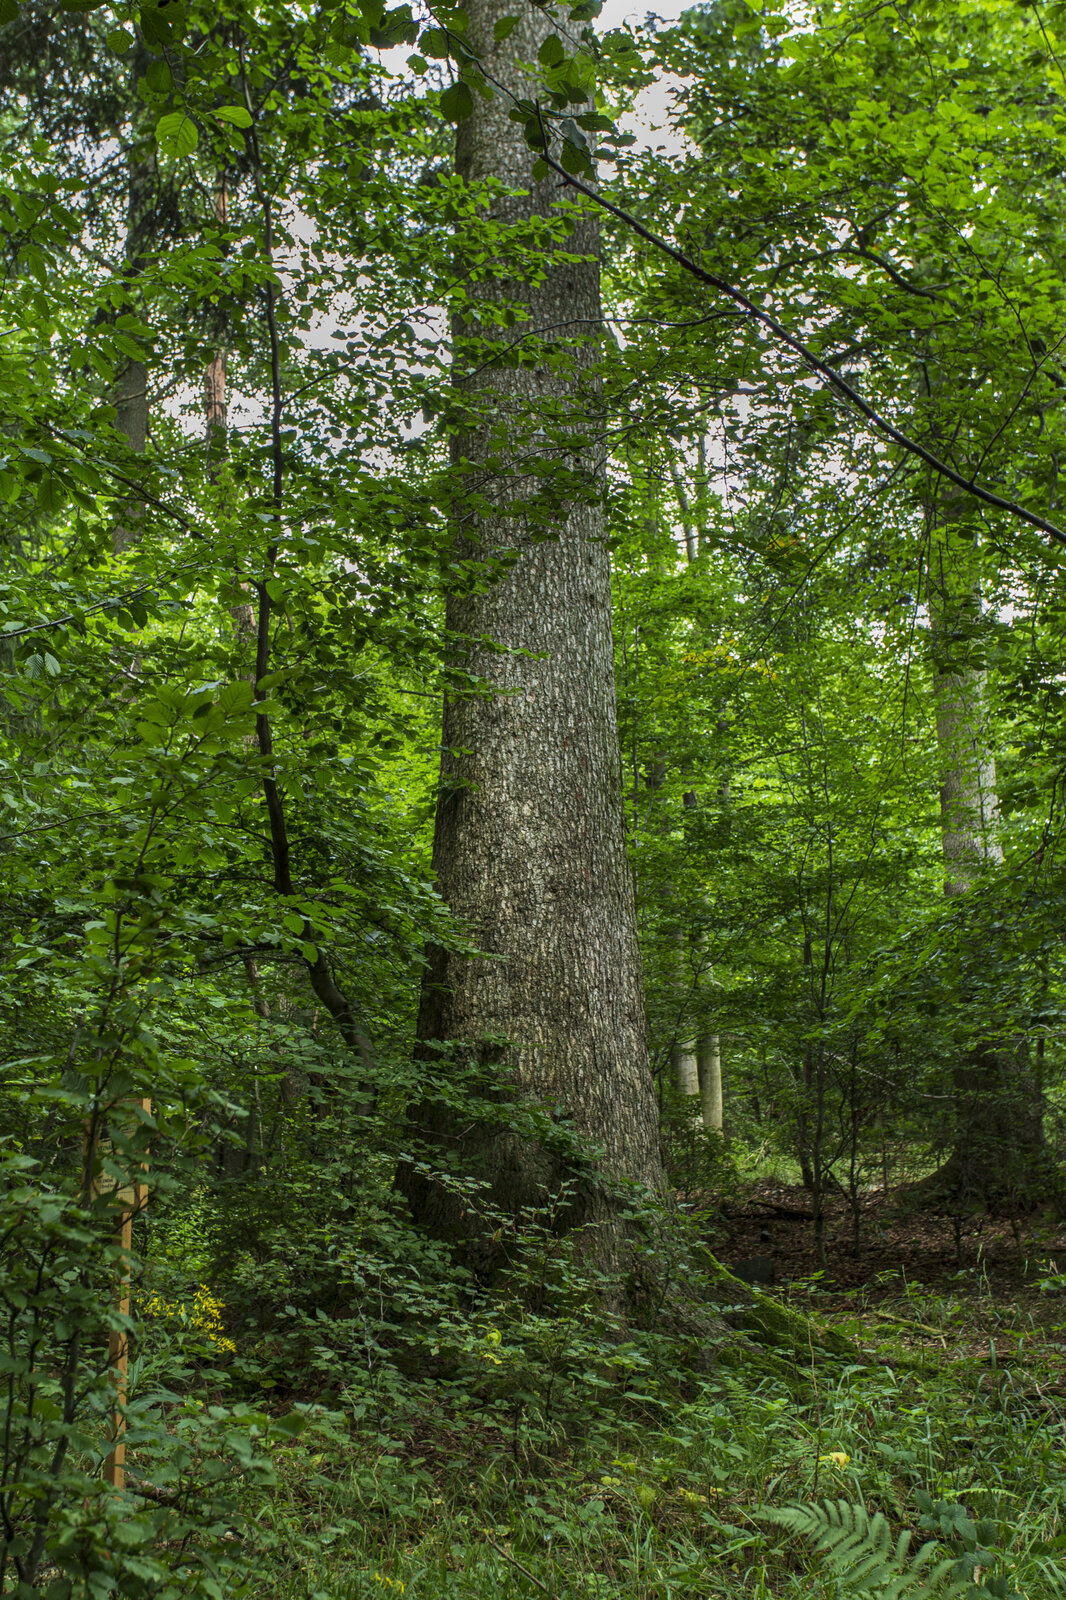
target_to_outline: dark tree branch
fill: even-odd
[[[960,473],[919,442],[905,434],[867,402],[852,385],[774,317],[745,294],[720,277],[706,270],[681,250],[661,238],[632,215],[571,174],[550,154],[546,127],[538,105],[542,138],[542,159],[567,187],[579,192],[702,283],[731,299],[754,320],[770,331],[779,343],[799,357],[806,365],[861,413],[883,436],[982,503],[1026,522],[1061,546],[1066,546],[1066,533],[1055,524],[1018,503],[1000,495]]]

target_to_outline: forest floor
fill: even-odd
[[[1023,1370],[1041,1393],[1066,1398],[1066,1364],[1063,1360],[1063,1300],[1066,1293],[1066,1220],[1049,1213],[1015,1220],[976,1213],[960,1221],[909,1203],[905,1190],[864,1194],[857,1242],[852,1209],[843,1195],[826,1204],[826,1270],[818,1271],[809,1197],[801,1186],[768,1181],[759,1185],[742,1208],[733,1211],[713,1233],[712,1246],[725,1265],[754,1256],[771,1258],[777,1279],[771,1293],[868,1343],[894,1331],[914,1351],[939,1348],[957,1361],[966,1359],[987,1370]]]
[[[939,1289],[981,1279],[987,1294],[1040,1300],[1039,1282],[1066,1271],[1066,1218],[1031,1216],[1014,1221],[976,1213],[959,1220],[910,1204],[905,1192],[876,1190],[863,1194],[857,1241],[852,1210],[844,1195],[832,1197],[826,1203],[826,1254],[829,1263],[820,1283],[826,1291],[865,1289],[870,1304],[880,1297],[895,1298],[904,1283]],[[778,1286],[786,1288],[799,1279],[809,1284],[818,1272],[810,1200],[802,1186],[768,1182],[755,1188],[745,1206],[732,1210],[712,1236],[712,1246],[724,1264],[757,1255],[773,1259]]]
[[[389,1437],[356,1427],[341,1448],[314,1441],[315,1461],[329,1460],[329,1493],[314,1511],[298,1446],[276,1510],[304,1528],[331,1529],[332,1547],[290,1580],[264,1588],[261,1600],[362,1600],[389,1588],[414,1600],[673,1600],[837,1600],[842,1592],[879,1597],[898,1578],[910,1600],[933,1600],[940,1587],[912,1565],[915,1550],[930,1538],[971,1600],[1058,1600],[1066,1589],[1066,1228],[1050,1219],[966,1219],[957,1235],[952,1219],[909,1209],[899,1196],[867,1195],[857,1256],[847,1205],[830,1207],[826,1273],[816,1272],[808,1199],[801,1188],[764,1180],[709,1229],[707,1239],[723,1264],[770,1254],[778,1276],[769,1296],[848,1336],[854,1355],[832,1358],[805,1344],[783,1359],[752,1352],[702,1369],[679,1365],[667,1338],[596,1349],[581,1322],[505,1327],[473,1385],[422,1384],[408,1411],[394,1390]],[[818,1554],[816,1542],[834,1515],[850,1519],[858,1544]],[[887,1519],[879,1555],[857,1520],[878,1513]],[[862,1555],[881,1575],[854,1587],[848,1573]],[[565,1421],[548,1413],[564,1389],[573,1407]]]

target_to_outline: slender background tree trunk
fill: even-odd
[[[697,1054],[699,1089],[701,1095],[703,1124],[709,1130],[721,1133],[724,1128],[724,1104],[720,1036],[716,1033],[702,1034],[697,1043]]]
[[[142,275],[155,240],[157,225],[158,173],[154,142],[145,116],[135,114],[128,159],[129,165],[125,277],[132,297],[138,277]],[[146,448],[149,426],[148,370],[144,361],[130,359],[116,377],[114,387],[115,425],[135,454],[143,454]],[[117,555],[138,540],[143,508],[136,500],[130,500],[112,531],[112,546]],[[138,80],[147,63],[146,53],[139,46],[134,54],[134,83]]]
[[[988,719],[986,673],[980,661],[981,598],[976,530],[964,520],[960,494],[942,487],[932,509],[928,590],[933,655],[937,742],[941,777],[940,800],[945,895],[953,899],[966,895],[981,869],[1003,862],[1002,850],[997,837],[998,809],[995,762]],[[961,1206],[980,1200],[1025,1202],[1039,1181],[1043,1147],[1042,1105],[1024,1040],[981,1039],[966,1052],[954,1071],[954,1126],[952,1155],[936,1181]],[[981,959],[976,948],[965,952],[964,965],[976,969]]]

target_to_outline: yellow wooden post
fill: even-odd
[[[109,1364],[113,1394],[113,1408],[111,1428],[112,1448],[104,1462],[102,1474],[105,1482],[118,1490],[125,1487],[125,1426],[123,1414],[127,1393],[128,1343],[125,1331],[113,1327],[109,1333]],[[130,1306],[130,1282],[129,1255],[132,1239],[132,1209],[124,1205],[115,1239],[122,1253],[114,1305],[119,1314],[128,1317]]]
[[[112,1328],[109,1333],[109,1365],[113,1394],[111,1431],[112,1448],[104,1462],[102,1473],[104,1481],[118,1490],[125,1487],[125,1420],[123,1414],[127,1396],[128,1338],[125,1329]],[[94,1194],[110,1192],[121,1206],[115,1240],[120,1252],[119,1274],[112,1305],[121,1317],[128,1318],[130,1309],[130,1259],[133,1217],[144,1209],[148,1188],[142,1179],[122,1186],[113,1186],[113,1180],[105,1178],[94,1184]],[[146,1115],[151,1113],[151,1099],[143,1098],[138,1103]]]

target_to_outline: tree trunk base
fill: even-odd
[[[907,1203],[916,1210],[938,1211],[952,1216],[979,1212],[1002,1217],[1028,1215],[1052,1206],[1059,1215],[1066,1214],[1066,1173],[1046,1148],[1006,1147],[1000,1143],[992,1153],[953,1152],[937,1170],[903,1190]]]

